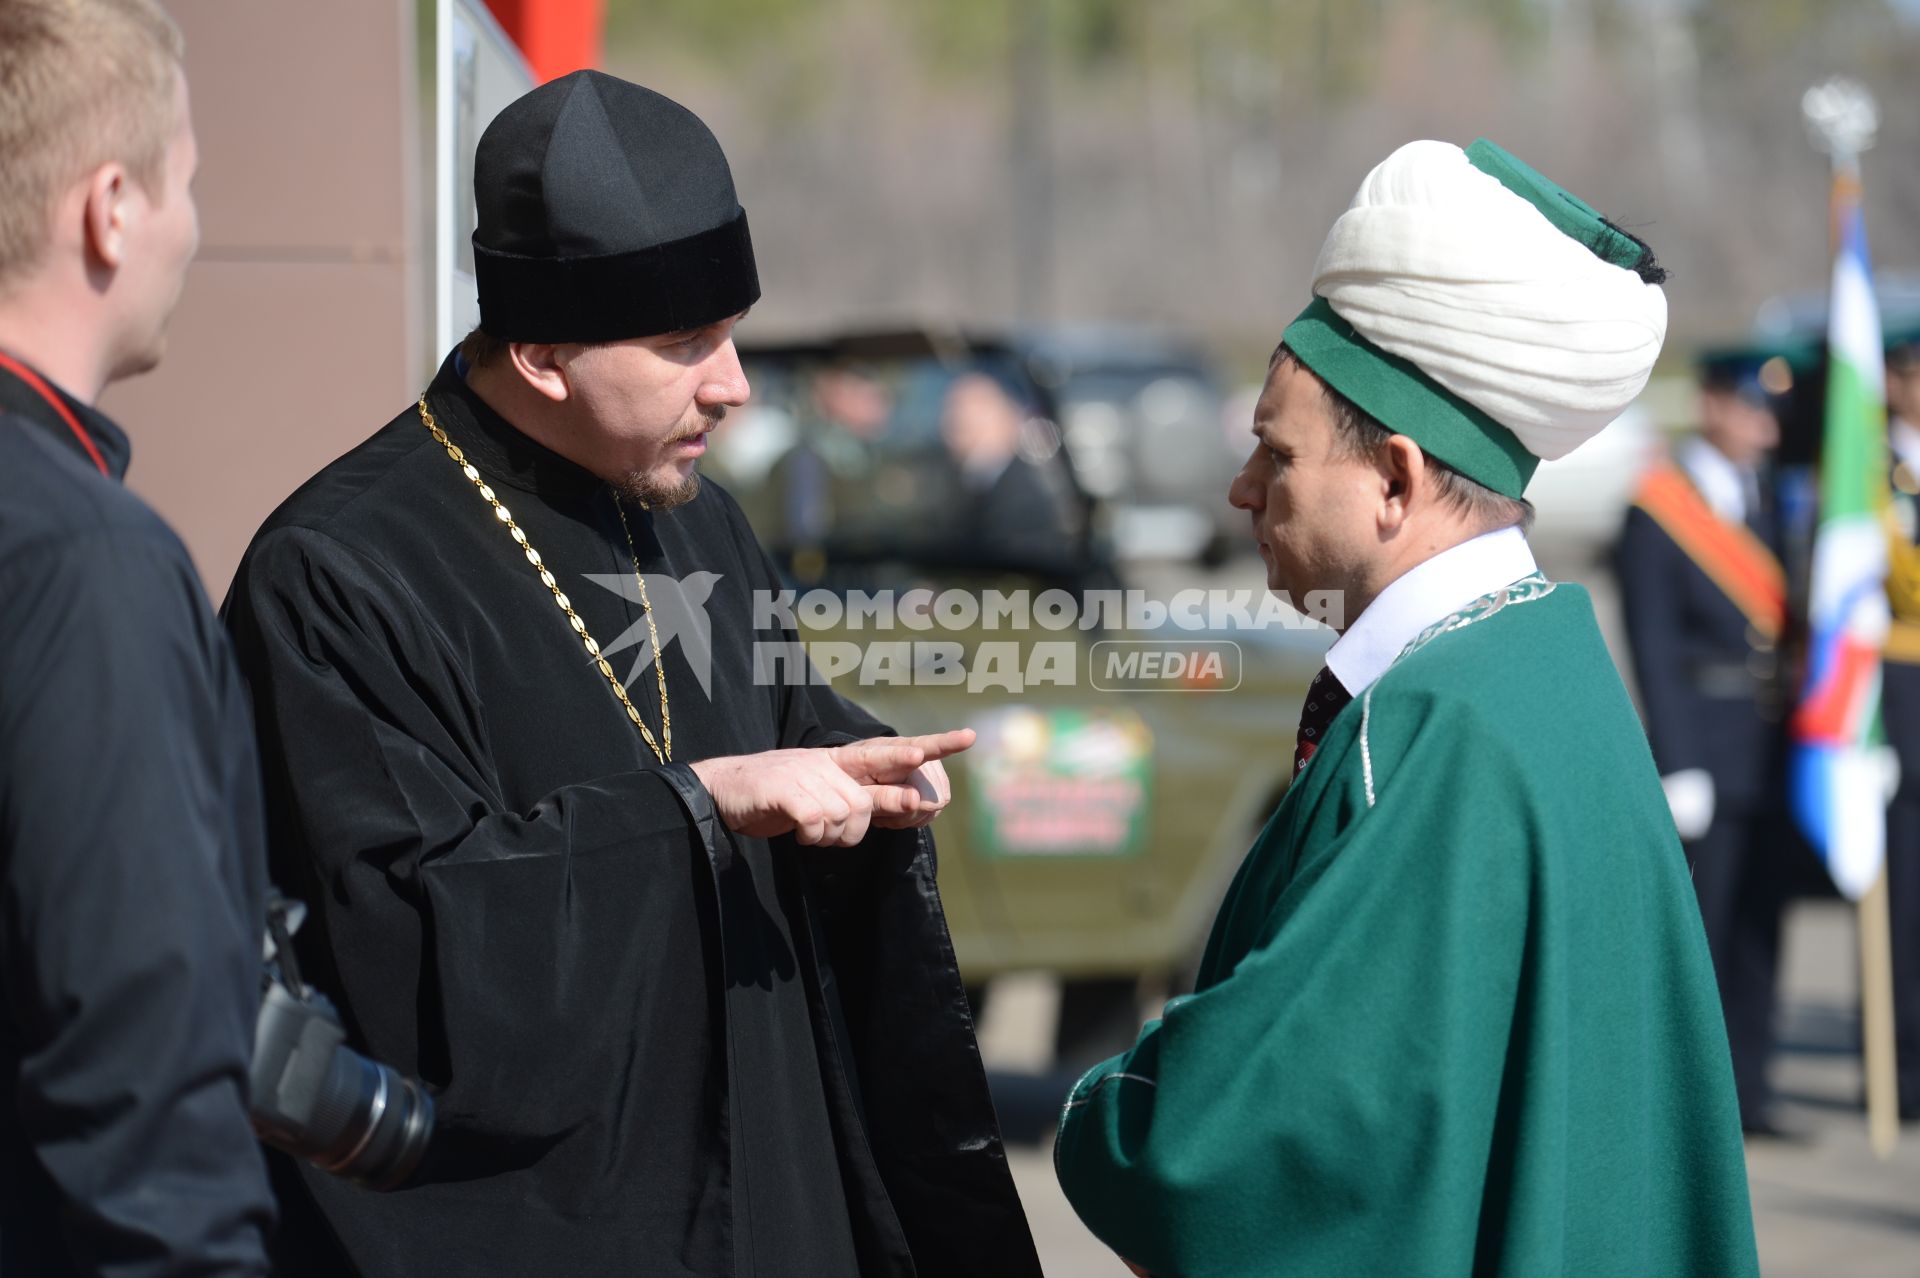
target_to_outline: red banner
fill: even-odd
[[[543,83],[583,68],[598,68],[603,53],[604,0],[486,0],[489,7],[505,32],[515,41],[539,82]]]

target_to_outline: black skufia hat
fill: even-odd
[[[547,343],[613,341],[698,328],[746,310],[761,294],[747,224],[721,147],[706,126],[686,108],[645,88],[596,71],[582,69],[535,89],[506,107],[486,129],[478,144],[474,172],[477,224],[473,239],[482,329],[497,340]]]

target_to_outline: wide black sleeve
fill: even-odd
[[[659,952],[701,953],[697,920],[663,889],[704,869],[710,798],[686,765],[647,766],[556,789],[528,807],[511,806],[499,791],[482,699],[445,637],[402,583],[367,557],[320,532],[292,527],[268,533],[249,552],[224,613],[255,700],[266,777],[274,872],[282,887],[306,897],[317,915],[300,937],[302,956],[339,1001],[363,1049],[440,1087],[435,1154],[461,1157],[470,1176],[495,1159],[513,1163],[593,1117],[606,1082],[592,1071],[620,1051],[612,1037],[632,1022],[633,991],[647,988]],[[698,972],[679,976],[704,991]]]
[[[1650,744],[1662,775],[1711,765],[1692,710],[1697,700],[1688,682],[1688,656],[1681,609],[1689,590],[1686,575],[1693,570],[1690,561],[1654,519],[1638,507],[1629,508],[1614,558],[1625,626]]]
[[[230,657],[182,547],[157,532],[108,528],[89,533],[15,561],[1,585],[0,648],[7,656],[0,702],[0,844],[6,856],[0,931],[8,1018],[21,1038],[22,1063],[9,1104],[62,1202],[60,1227],[80,1272],[106,1275],[263,1274],[273,1204],[247,1114],[245,1085],[260,991],[264,858],[257,771],[244,700]]]

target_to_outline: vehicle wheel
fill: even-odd
[[[1055,1067],[1076,1073],[1132,1045],[1140,1025],[1138,1005],[1139,980],[1133,977],[1065,979],[1062,983],[1055,1037]]]

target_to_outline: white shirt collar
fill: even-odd
[[[1538,571],[1524,533],[1516,526],[1473,537],[1418,564],[1390,583],[1347,628],[1326,654],[1326,665],[1349,693],[1356,697],[1381,676],[1411,641],[1427,628],[1477,599]]]
[[[1744,471],[1702,438],[1694,436],[1681,443],[1676,452],[1676,459],[1707,503],[1721,519],[1729,523],[1742,524],[1746,518],[1752,473]]]

